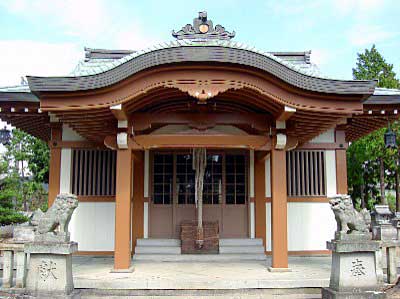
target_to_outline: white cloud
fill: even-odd
[[[399,35],[399,33],[389,31],[381,26],[374,25],[360,24],[356,24],[348,33],[348,39],[351,44],[356,46],[360,46],[371,45],[371,44],[381,42]]]
[[[328,64],[332,56],[330,52],[328,50],[324,49],[313,49],[311,55],[310,60],[311,58],[311,62],[319,67]]]
[[[79,36],[86,39],[94,39],[99,37],[111,27],[114,21],[109,13],[105,0],[69,0],[65,1],[45,0],[17,0],[15,1],[3,1],[0,5],[4,6],[4,8],[13,13],[24,17],[38,20],[46,23],[46,25],[62,28],[64,32],[72,36]]]
[[[48,43],[25,40],[0,40],[0,86],[18,85],[21,80],[21,76],[32,75],[42,76],[59,75],[65,75],[71,72],[78,62],[84,55],[83,49],[72,43]]]
[[[111,1],[101,0],[67,0],[63,1],[47,0],[17,0],[0,2],[0,7],[2,6],[11,13],[22,17],[29,20],[34,24],[41,26],[47,26],[59,32],[61,36],[69,36],[87,46],[95,48],[122,49],[131,49],[138,50],[155,44],[156,40],[146,32],[146,27],[141,25],[139,21],[131,16],[120,11]]]
[[[378,10],[383,6],[383,4],[382,0],[334,0],[332,3],[335,10],[337,12],[341,15],[363,15],[373,13]]]

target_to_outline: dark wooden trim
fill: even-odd
[[[77,196],[79,202],[115,202],[115,196]]]
[[[287,202],[294,202],[315,203],[328,203],[329,201],[328,197],[288,197],[287,200]],[[271,199],[270,197],[266,197],[265,200],[266,203],[271,203]]]
[[[104,144],[87,141],[64,141],[58,140],[60,141],[51,141],[48,143],[50,148],[63,148],[82,149],[104,149],[105,145]]]
[[[348,147],[348,143],[346,142],[340,143],[337,142],[333,143],[306,143],[298,147],[297,149],[302,150],[334,150],[341,149],[346,150]]]
[[[302,256],[319,255],[331,255],[331,251],[329,250],[305,250],[303,251],[288,251],[288,255],[295,256]],[[265,254],[270,256],[271,254],[272,256],[272,251],[265,251]]]

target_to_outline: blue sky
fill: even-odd
[[[0,86],[5,85],[18,84],[22,75],[56,75],[67,74],[84,55],[83,47],[140,49],[159,42],[171,40],[171,29],[177,30],[197,16],[197,11],[206,10],[210,19],[230,30],[236,30],[235,40],[269,51],[295,51],[312,50],[312,61],[318,65],[322,73],[335,78],[351,78],[351,69],[355,65],[357,54],[374,43],[388,62],[394,64],[396,73],[400,75],[400,0],[321,0],[239,1],[235,0],[167,1],[72,0],[68,1],[46,0],[5,0],[0,2]]]

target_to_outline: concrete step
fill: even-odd
[[[144,255],[153,254],[163,254],[180,255],[181,253],[181,247],[173,246],[136,246],[135,251],[136,254],[146,254]]]
[[[264,247],[262,246],[220,246],[219,250],[220,254],[263,254],[264,252]]]
[[[174,262],[217,262],[221,261],[226,262],[242,261],[246,260],[253,261],[262,261],[266,260],[265,254],[136,254],[133,256],[133,260],[148,261]]]
[[[220,239],[219,242],[220,246],[262,246],[263,244],[263,243],[262,239],[248,239],[250,238],[242,239],[235,239],[232,238],[228,239]]]
[[[137,246],[167,246],[171,247],[175,246],[180,247],[181,245],[181,243],[179,239],[137,239]]]

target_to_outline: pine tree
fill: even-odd
[[[394,156],[393,150],[386,150],[383,142],[386,129],[382,128],[351,143],[348,149],[348,176],[350,191],[353,199],[361,198],[361,205],[371,207],[376,200],[377,194],[375,186],[378,181],[380,185],[380,202],[386,204],[385,192],[384,165],[386,165],[386,169],[396,173],[398,168],[395,165],[393,156]],[[387,63],[386,61],[376,48],[374,44],[370,50],[366,49],[363,53],[359,53],[357,58],[356,67],[352,69],[353,73],[353,78],[357,80],[378,80],[377,86],[385,88],[400,88],[400,82],[396,77],[392,64]],[[393,128],[399,128],[399,123],[394,123]]]

